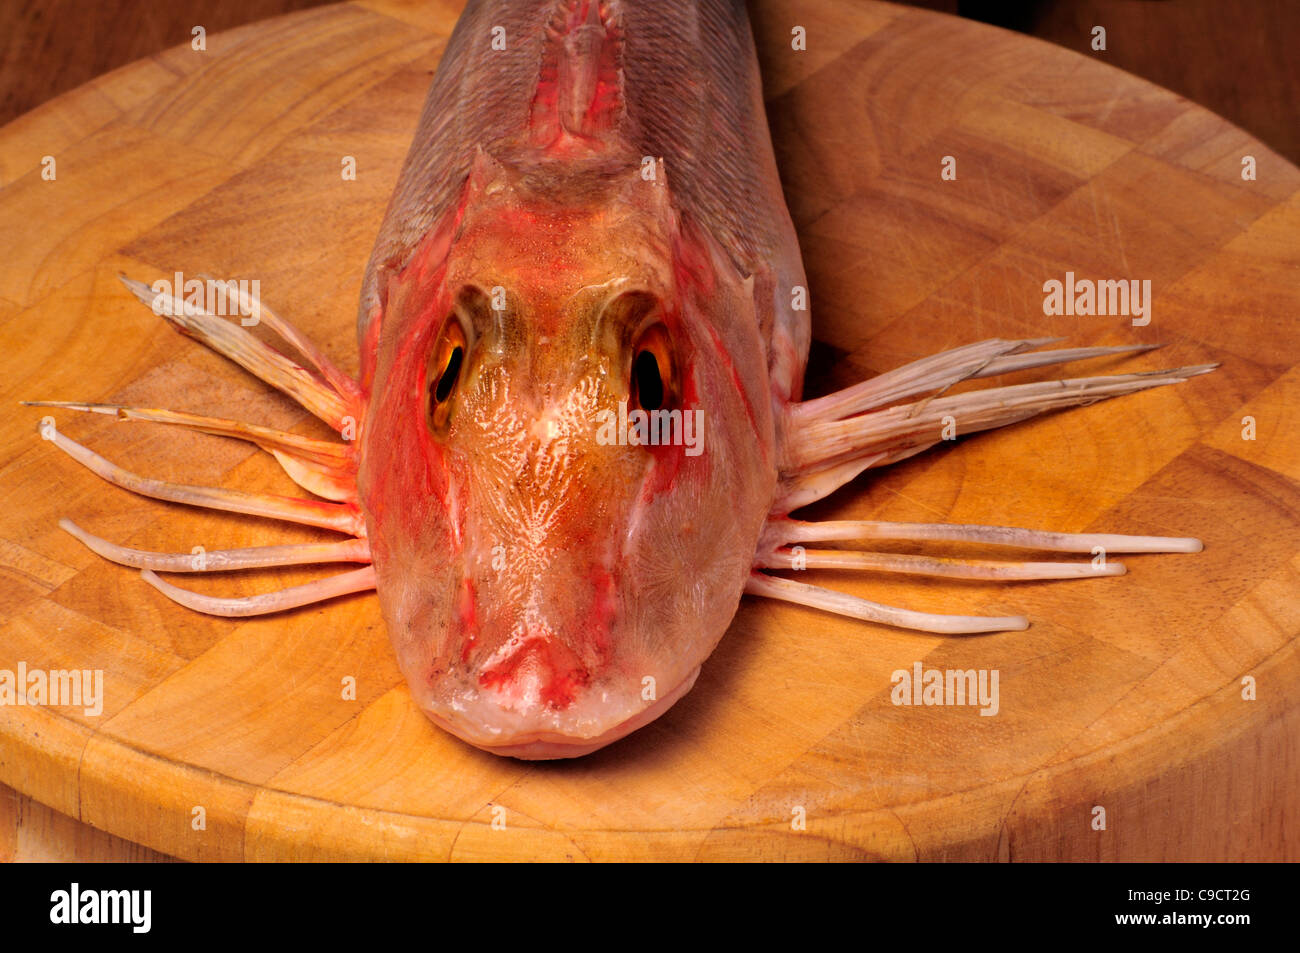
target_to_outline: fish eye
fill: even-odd
[[[445,436],[449,423],[465,360],[467,348],[467,339],[464,328],[457,314],[453,313],[447,316],[432,352],[427,373],[427,391],[426,414],[430,428],[436,436]]]
[[[634,345],[629,384],[630,407],[650,411],[665,408],[676,401],[676,373],[672,342],[663,323],[655,323],[643,331]]]

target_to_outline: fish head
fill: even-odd
[[[592,751],[651,721],[687,692],[736,611],[775,486],[774,437],[764,353],[755,318],[753,284],[674,211],[661,172],[649,179],[633,170],[574,188],[479,161],[453,219],[431,229],[404,268],[390,279],[383,307],[369,410],[362,428],[359,483],[383,613],[411,694],[434,722],[480,748],[524,758],[570,757]]]

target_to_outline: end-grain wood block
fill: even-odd
[[[760,3],[754,16],[775,146],[808,268],[816,343],[809,392],[819,393],[939,350],[987,337],[1064,335],[1073,344],[1163,343],[1165,349],[1088,366],[1084,372],[1222,362],[1211,376],[976,436],[864,478],[816,508],[816,517],[976,522],[1203,538],[1200,555],[1128,557],[1125,578],[997,586],[828,573],[827,584],[882,602],[941,612],[1025,612],[1030,630],[961,639],[927,636],[746,598],[694,690],[658,721],[608,749],[570,763],[529,764],[480,753],[432,727],[414,706],[396,668],[374,596],[355,596],[273,617],[229,621],[190,614],[56,529],[61,516],[131,546],[171,551],[325,538],[329,535],[144,500],[103,484],[37,437],[40,411],[16,405],[21,398],[132,402],[240,418],[323,436],[301,408],[165,327],[116,282],[120,270],[149,280],[178,270],[260,278],[267,302],[307,330],[346,368],[356,369],[353,321],[363,266],[458,5],[450,0],[372,0],[317,9],[209,37],[206,53],[181,46],[67,93],[0,131],[0,668],[103,668],[105,710],[0,707],[0,783],[112,836],[184,859],[1273,859],[1300,857],[1300,752],[1297,395],[1300,391],[1300,172],[1244,133],[1187,101],[1084,56],[947,16],[871,2]],[[271,492],[294,492],[274,463],[239,443],[60,413],[60,428],[143,474]],[[1151,317],[1044,314],[1044,283],[1069,271],[1081,278],[1150,280]],[[998,672],[999,708],[895,705],[892,674],[914,667]],[[197,581],[212,594],[250,593],[314,578],[304,567]],[[6,856],[24,855],[11,810],[0,826]],[[357,180],[339,177],[342,156],[357,158]],[[791,49],[793,25],[807,29],[807,50]],[[43,155],[56,157],[57,178],[41,178]]]

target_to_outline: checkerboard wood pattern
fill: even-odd
[[[325,436],[298,406],[166,327],[117,283],[118,271],[149,281],[176,271],[259,278],[267,303],[312,334],[343,367],[357,367],[353,324],[363,266],[458,5],[454,0],[366,0],[292,14],[209,37],[206,53],[183,46],[94,80],[0,130],[0,668],[103,668],[106,700],[99,718],[71,708],[0,706],[0,780],[35,802],[129,842],[186,859],[1297,859],[1300,816],[1300,599],[1300,451],[1300,171],[1215,115],[1092,58],[956,18],[878,3],[763,1],[752,5],[774,143],[809,275],[815,340],[808,392],[819,394],[927,354],[987,337],[1067,336],[1069,346],[1162,342],[1163,350],[1068,369],[1085,373],[1222,362],[1211,376],[976,436],[865,477],[815,508],[815,517],[974,522],[1202,538],[1203,554],[1126,557],[1127,577],[1000,586],[826,573],[826,584],[885,603],[938,612],[1027,613],[1030,630],[979,637],[932,637],[747,598],[693,691],[657,722],[598,754],[567,763],[524,763],[479,752],[436,729],[415,707],[397,670],[373,594],[243,622],[185,611],[57,529],[60,516],[130,547],[176,551],[326,539],[332,535],[145,500],[100,482],[36,435],[40,412],[19,399],[78,399],[183,409]],[[59,429],[136,472],[186,482],[293,494],[272,460],[234,441],[59,411]],[[1066,275],[1152,281],[1152,322],[1135,328],[1128,316],[1045,316],[1042,283]],[[893,705],[891,674],[919,662],[927,668],[998,670],[1000,710]],[[203,591],[232,596],[305,582],[323,571],[306,567],[198,579]],[[14,856],[16,816],[0,811],[0,856]],[[356,157],[356,181],[340,177],[342,156]],[[793,26],[807,29],[807,50],[791,50]],[[44,155],[55,156],[57,179],[41,179]],[[943,157],[956,159],[956,180],[940,178]],[[1243,156],[1255,157],[1257,178],[1242,180]],[[341,698],[346,676],[356,677],[356,700]]]

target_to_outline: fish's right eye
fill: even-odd
[[[451,413],[465,363],[467,341],[464,329],[457,315],[451,313],[446,320],[432,351],[427,373],[426,414],[429,426],[436,436],[445,436],[450,423]]]

